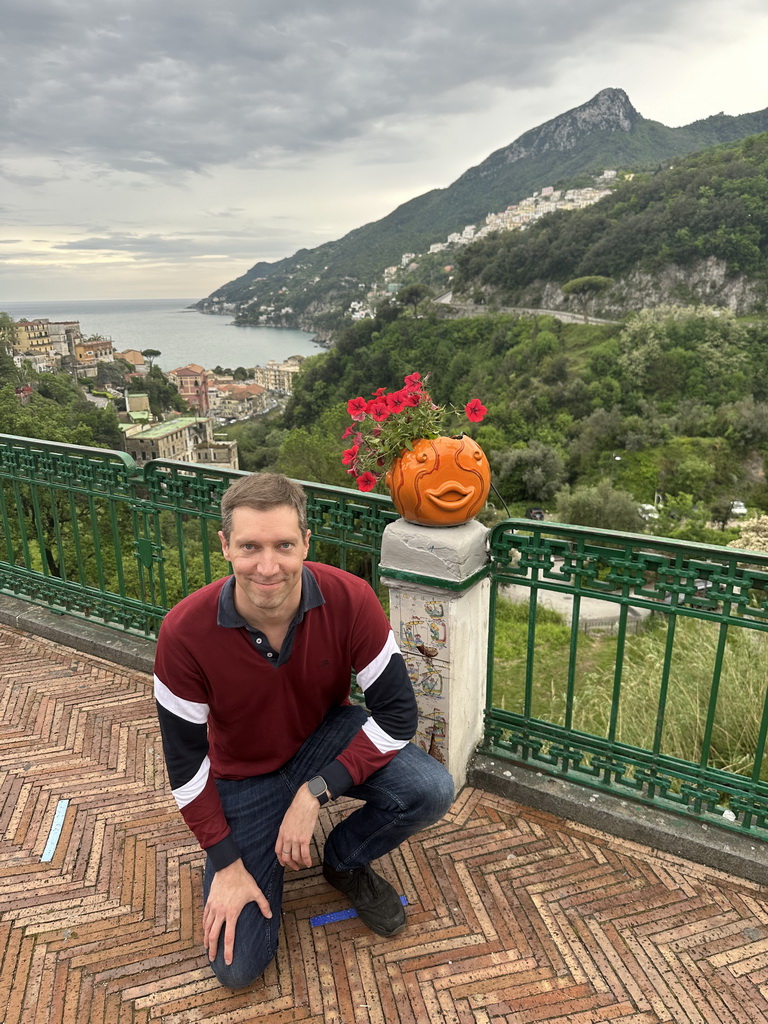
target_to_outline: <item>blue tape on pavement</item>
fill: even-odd
[[[55,852],[63,827],[66,811],[70,800],[64,799],[58,801],[53,821],[47,842],[41,858],[41,862],[50,862]]]
[[[309,919],[311,926],[315,927],[351,918],[358,917],[357,910],[349,909],[316,916]],[[408,906],[407,896],[401,895],[400,899],[403,906]]]

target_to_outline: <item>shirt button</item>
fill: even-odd
[[[261,644],[262,643],[262,639],[260,638],[256,638],[256,642],[257,644]]]
[[[269,652],[271,653],[268,653],[268,657],[270,658],[274,657],[273,653]]]

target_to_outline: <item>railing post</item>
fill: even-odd
[[[380,578],[390,591],[390,622],[406,663],[416,692],[419,709],[419,726],[415,741],[448,767],[458,791],[465,783],[468,761],[482,736],[486,678],[489,597],[487,529],[475,520],[457,527],[432,528],[415,525],[400,519],[386,527],[383,535]]]

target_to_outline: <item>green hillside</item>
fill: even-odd
[[[342,238],[271,264],[260,262],[241,277],[220,287],[197,306],[206,311],[217,311],[225,303],[245,322],[257,320],[260,306],[274,311],[271,322],[289,326],[322,327],[325,321],[337,326],[339,312],[365,293],[386,267],[398,263],[404,252],[425,252],[433,242],[445,240],[448,234],[516,202],[545,185],[557,187],[605,168],[652,169],[679,155],[768,129],[768,110],[736,117],[717,115],[681,128],[670,128],[640,116],[621,89],[605,89],[587,103],[532,130],[466,172],[448,188],[434,190],[411,200],[380,220],[354,230]]]
[[[649,275],[659,274],[672,264],[683,269],[712,258],[723,263],[728,277],[742,276],[759,282],[758,293],[764,301],[768,247],[768,134],[762,134],[683,158],[670,169],[636,176],[590,208],[565,214],[561,211],[540,219],[524,232],[503,232],[461,249],[456,258],[455,292],[466,293],[481,286],[505,305],[525,304],[531,300],[530,286],[538,282],[563,282],[586,275],[603,275],[619,280],[637,269]],[[708,301],[707,294],[690,297]]]
[[[496,487],[515,515],[531,504],[555,511],[567,487],[574,495],[592,487],[604,505],[613,491],[624,492],[625,519],[611,524],[618,529],[642,530],[637,507],[663,494],[666,512],[649,526],[665,535],[707,542],[725,542],[731,535],[712,528],[732,500],[741,499],[752,509],[768,510],[765,468],[768,451],[768,321],[743,322],[727,311],[707,308],[661,307],[632,314],[625,322],[600,326],[562,322],[548,315],[522,316],[489,313],[456,320],[405,315],[361,321],[344,329],[329,352],[306,360],[284,418],[277,468],[295,477],[346,486],[351,483],[340,461],[347,400],[383,389],[394,390],[411,371],[431,372],[430,393],[437,402],[461,407],[477,396],[490,410],[483,424],[470,425],[460,417],[452,427],[473,434],[489,455]]]

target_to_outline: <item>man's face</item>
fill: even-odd
[[[220,531],[223,556],[231,563],[235,582],[235,604],[238,611],[250,624],[257,627],[268,620],[292,618],[300,602],[302,565],[307,555],[310,532],[302,536],[296,510],[288,506],[280,506],[262,512],[245,506],[234,509],[229,542]]]

